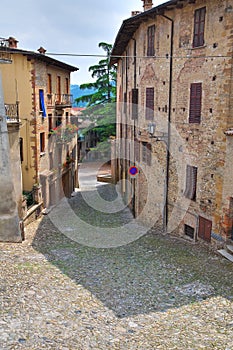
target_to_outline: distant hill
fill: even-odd
[[[91,94],[95,92],[97,90],[93,89],[87,89],[81,90],[79,85],[71,85],[70,90],[74,100],[82,96]],[[86,107],[87,103],[83,102],[80,102],[77,106],[77,104],[75,101],[73,104],[73,107]]]

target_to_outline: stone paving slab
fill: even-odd
[[[26,240],[21,244],[0,244],[1,273],[0,278],[0,350],[19,349],[39,350],[44,349],[73,350],[104,349],[138,349],[142,350],[153,349],[206,349],[233,350],[233,264],[219,257],[207,248],[162,235],[153,230],[130,244],[113,248],[99,248],[84,246],[68,238],[53,225],[48,215],[26,227]],[[70,200],[70,206],[81,214],[80,197],[78,195]],[[97,225],[101,223],[101,217],[91,219]],[[122,210],[122,221],[126,221],[127,213]],[[113,218],[115,226],[121,217]],[[108,225],[111,226],[111,220],[107,219]],[[84,208],[83,218],[88,208]]]

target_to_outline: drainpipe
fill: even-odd
[[[171,129],[171,122],[172,100],[172,86],[173,80],[172,82],[173,64],[173,50],[174,28],[174,20],[169,17],[163,14],[162,14],[156,13],[171,22],[171,28],[170,49],[170,59],[169,80],[169,88],[168,109],[168,118],[167,135],[168,133],[167,140],[166,162],[166,164],[165,195],[165,199],[163,221],[163,226],[167,233],[168,217],[168,200],[169,178],[170,156]]]
[[[137,52],[137,45],[136,40],[137,39],[133,38],[134,44],[134,63],[133,61],[134,67],[134,89],[138,88],[137,87],[137,60],[136,56]],[[136,204],[135,200],[136,184],[136,180],[135,178],[131,181],[133,181],[133,207],[132,205],[133,212],[133,216],[136,217]],[[133,131],[134,143],[135,143],[136,126],[135,125],[135,117],[133,120],[133,127],[134,133]],[[135,146],[133,151],[134,153],[134,167],[135,165]]]

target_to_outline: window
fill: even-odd
[[[56,127],[60,126],[62,123],[62,117],[57,117],[56,122]]]
[[[65,88],[66,94],[69,94],[69,80],[67,77],[65,80]]]
[[[20,159],[22,163],[23,161],[23,139],[21,136],[19,139],[20,154]]]
[[[61,102],[61,77],[59,76],[57,76],[57,99],[56,97],[57,103],[59,103]]]
[[[205,18],[206,8],[204,7],[199,9],[198,8],[195,12],[194,17],[194,32],[193,43],[193,47],[197,47],[205,45],[204,44],[204,34],[205,22]]]
[[[52,79],[51,74],[48,74],[47,89],[48,94],[51,94],[52,92]]]
[[[149,120],[153,120],[154,116],[154,88],[146,88],[146,119]]]
[[[196,199],[197,178],[197,167],[187,165],[186,172],[186,186],[184,194],[185,197],[195,201]]]
[[[132,89],[132,119],[137,119],[138,117],[138,89]]]
[[[190,226],[185,224],[184,227],[184,231],[185,235],[189,236],[190,238],[194,239],[194,228]]]
[[[53,127],[53,123],[52,116],[50,113],[48,116],[48,132],[50,132],[51,131]],[[51,134],[47,135],[50,136],[50,135]]]
[[[140,144],[139,140],[135,138],[134,141],[134,151],[135,161],[140,162]]]
[[[44,153],[45,151],[45,133],[43,132],[44,133],[40,133],[40,153]]]
[[[155,50],[154,46],[155,40],[155,25],[151,25],[153,26],[149,26],[147,32],[147,56],[154,56],[155,54]]]
[[[151,164],[151,144],[150,144],[146,142],[142,142],[142,161],[146,164],[150,166]]]
[[[200,123],[201,119],[201,114],[202,94],[202,83],[192,83],[190,89],[190,102],[189,119],[189,123]]]
[[[44,92],[41,88],[39,91],[39,104],[40,112],[42,112],[42,116],[44,117],[46,116],[46,112],[44,100]]]
[[[211,240],[212,221],[211,223],[211,221],[200,216],[199,217],[199,225],[198,236],[202,239],[208,242],[212,241]]]
[[[125,91],[124,96],[124,112],[126,115],[127,111],[127,94]]]

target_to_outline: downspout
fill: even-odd
[[[134,62],[133,60],[134,68],[134,89],[138,88],[137,87],[137,59],[136,54],[137,56],[137,49],[136,40],[137,39],[133,38],[134,44]],[[133,181],[133,203],[132,207],[133,211],[133,216],[136,217],[136,204],[135,200],[136,186],[136,180],[135,178],[131,181]],[[133,120],[133,132],[134,142],[133,144],[135,145],[135,140],[136,134],[135,117]],[[134,167],[135,165],[135,160],[136,162],[135,155],[135,146],[134,147],[133,151],[134,155]]]
[[[164,18],[170,21],[171,25],[171,29],[170,48],[170,59],[169,80],[169,87],[168,112],[167,141],[166,162],[166,169],[165,198],[164,211],[163,222],[163,226],[166,231],[164,232],[167,232],[168,220],[168,201],[169,179],[170,157],[171,130],[171,123],[172,101],[172,87],[173,79],[172,81],[173,75],[172,77],[173,69],[173,50],[174,28],[174,20],[169,17],[163,14],[157,14],[160,15]]]

